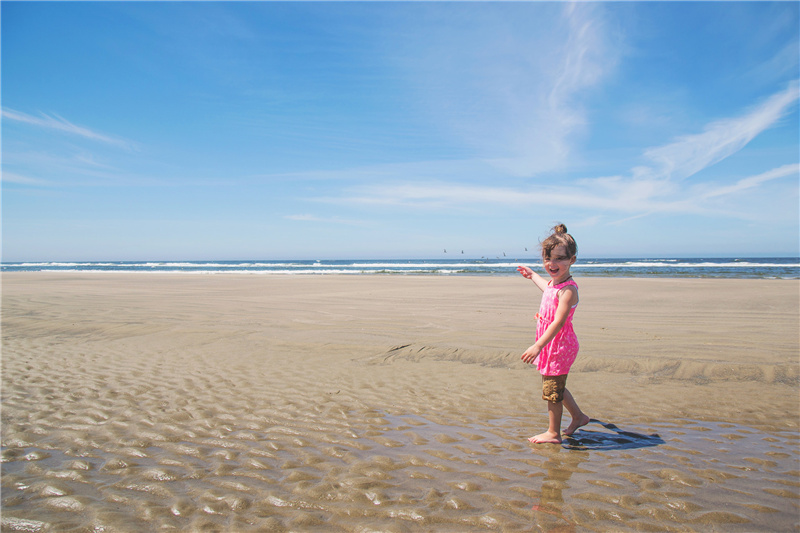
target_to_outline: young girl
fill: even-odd
[[[572,236],[568,234],[566,226],[559,224],[552,229],[553,233],[542,242],[543,265],[551,279],[547,281],[527,267],[521,265],[517,270],[526,278],[532,280],[543,293],[540,309],[536,316],[537,322],[536,343],[527,349],[521,357],[524,362],[536,365],[543,378],[543,399],[548,401],[549,429],[528,439],[532,443],[561,443],[561,421],[564,404],[573,418],[564,434],[569,436],[591,419],[581,411],[570,392],[565,387],[568,372],[578,353],[578,341],[573,329],[572,319],[579,300],[577,284],[571,279],[570,268],[576,260],[577,246]]]

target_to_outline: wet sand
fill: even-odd
[[[341,276],[289,277],[220,275],[15,273],[2,275],[2,531],[345,531],[797,531],[800,526],[800,281],[578,278],[582,299],[574,321],[582,348],[567,385],[585,412],[596,420],[559,445],[529,445],[526,439],[547,426],[538,373],[518,360],[532,341],[540,293],[522,277]]]

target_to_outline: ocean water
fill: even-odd
[[[517,275],[516,267],[522,264],[537,268],[541,264],[538,258],[529,257],[516,259],[431,259],[387,260],[249,261],[151,261],[87,262],[17,262],[0,264],[0,272],[146,272],[210,274],[221,273],[321,275],[339,274],[356,275],[370,274],[393,275],[484,275],[492,276]],[[744,258],[667,258],[657,259],[627,258],[623,259],[581,258],[571,267],[574,275],[582,277],[662,277],[800,279],[800,258]]]

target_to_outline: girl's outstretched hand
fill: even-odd
[[[534,344],[527,349],[523,354],[521,358],[523,362],[531,364],[535,362],[541,351],[541,349],[538,345]]]
[[[524,277],[528,279],[532,279],[533,274],[533,270],[528,267],[524,266],[519,266],[517,269],[520,274]]]

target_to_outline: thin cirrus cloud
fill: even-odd
[[[130,141],[124,139],[112,137],[72,123],[60,116],[55,114],[53,116],[43,113],[39,116],[35,116],[7,108],[2,110],[2,117],[3,119],[30,125],[50,130],[62,132],[107,144],[114,145],[132,151],[137,149],[136,144]]]
[[[292,215],[287,215],[283,218],[293,221],[308,222],[331,224],[358,225],[364,225],[363,221],[348,219],[343,219],[339,217],[324,217],[308,214],[296,214]]]
[[[447,87],[448,91],[434,90],[429,92],[439,97],[438,108],[448,110],[443,116],[434,111],[443,123],[450,123],[454,137],[463,137],[464,142],[487,163],[510,176],[529,177],[563,169],[574,154],[576,136],[580,135],[589,124],[580,96],[613,73],[620,57],[620,47],[614,46],[601,12],[585,4],[579,10],[569,3],[550,24],[539,26],[533,32],[529,27],[512,25],[489,35],[503,34],[506,38],[489,40],[476,35],[466,47],[461,40],[456,48],[450,43],[436,46],[445,51],[449,64],[430,68],[425,79],[437,79],[440,87]],[[423,65],[426,58],[418,58]],[[473,78],[475,72],[482,74]]]
[[[627,213],[649,214],[653,212],[713,212],[728,216],[738,216],[737,213],[704,206],[702,201],[740,193],[776,179],[798,174],[798,164],[786,165],[741,179],[733,184],[706,186],[703,192],[691,191],[682,183],[688,178],[738,152],[757,136],[783,118],[798,100],[798,83],[794,80],[787,89],[775,94],[749,112],[739,117],[717,121],[708,125],[702,133],[684,136],[669,144],[644,150],[642,155],[650,164],[632,168],[628,177],[620,176],[581,179],[561,186],[539,186],[535,188],[483,186],[446,183],[397,182],[388,184],[364,186],[354,190],[354,194],[340,198],[326,198],[321,200],[348,204],[397,206],[420,208],[458,208],[481,204],[497,204],[509,206],[543,205],[557,203],[574,206]]]
[[[524,190],[508,187],[492,187],[444,184],[402,184],[370,187],[344,199],[327,198],[318,200],[353,205],[399,207],[421,209],[455,209],[490,204],[521,208],[537,205],[561,205],[631,214],[638,213],[634,218],[659,212],[709,214],[748,219],[752,218],[749,214],[703,205],[705,200],[737,194],[772,180],[799,175],[800,165],[790,164],[753,176],[743,178],[731,185],[716,187],[698,195],[685,198],[674,199],[677,195],[667,197],[659,194],[658,187],[631,187],[620,184],[619,189],[625,191],[619,194],[611,194],[607,191],[592,191],[582,187],[568,186],[559,188],[551,187],[541,187],[534,190]]]
[[[700,198],[707,199],[741,192],[745,190],[751,189],[769,181],[790,176],[800,176],[800,164],[788,164],[754,176],[741,179],[732,185],[715,188],[701,195]]]
[[[655,177],[665,177],[673,179],[685,179],[739,151],[759,134],[774,124],[786,114],[798,99],[798,80],[790,82],[786,90],[772,96],[751,112],[739,118],[722,120],[708,125],[703,133],[683,137],[674,142],[664,146],[646,150],[644,156],[653,162],[654,166],[640,170]]]
[[[44,186],[53,184],[50,181],[21,175],[13,172],[4,171],[2,174],[2,181],[6,183],[12,183],[22,185]]]

